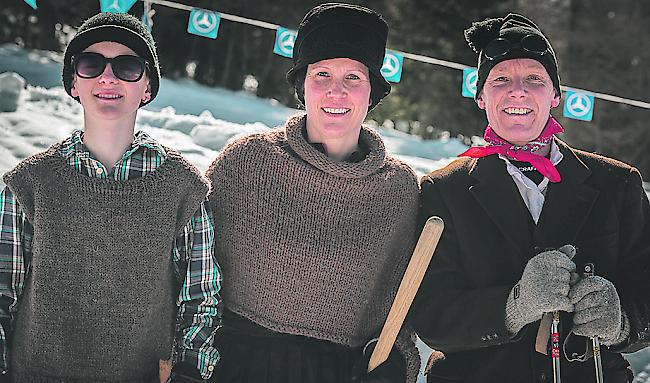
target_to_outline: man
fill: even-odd
[[[7,186],[0,196],[0,339],[2,382],[167,382],[174,363],[174,382],[209,380],[219,356],[211,343],[220,321],[220,271],[213,257],[214,230],[210,211],[205,205],[209,185],[199,172],[175,151],[162,145],[141,131],[133,135],[137,111],[156,97],[160,80],[158,59],[152,35],[137,18],[124,14],[101,13],[85,21],[69,44],[64,57],[63,82],[67,93],[81,103],[84,113],[83,128],[45,151],[28,158],[3,176]]]
[[[549,112],[560,103],[560,84],[554,50],[537,26],[521,15],[510,14],[506,17],[475,23],[465,32],[468,43],[479,55],[476,103],[484,110],[489,124],[484,135],[488,146],[471,148],[453,163],[422,178],[421,220],[436,214],[445,220],[445,231],[410,314],[417,332],[428,345],[445,353],[445,359],[432,364],[427,382],[540,382],[553,380],[550,333],[551,312],[560,311],[561,380],[569,382],[594,382],[595,372],[589,337],[598,336],[602,345],[602,359],[605,383],[632,382],[632,373],[620,352],[636,351],[650,344],[650,229],[650,209],[638,170],[621,162],[572,148],[554,136],[564,130]],[[595,268],[596,276],[586,276],[587,267]]]

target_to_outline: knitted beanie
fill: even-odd
[[[300,101],[304,104],[304,79],[307,65],[326,59],[339,58],[349,58],[364,64],[368,69],[370,75],[371,91],[371,103],[369,110],[375,107],[390,91],[391,87],[381,74],[385,52],[388,30],[388,25],[380,15],[371,9],[356,5],[337,3],[328,3],[316,6],[306,14],[299,27],[293,50],[293,66],[286,75],[287,81],[296,88],[296,93]]]
[[[527,18],[518,14],[510,13],[504,18],[494,18],[472,23],[471,27],[464,31],[466,40],[471,48],[478,54],[478,71],[477,88],[475,98],[478,98],[482,90],[490,70],[499,63],[506,60],[522,58],[528,58],[538,61],[544,66],[552,81],[557,94],[561,96],[560,81],[558,73],[556,57],[552,47],[537,25]],[[486,56],[485,48],[498,39],[505,40],[511,44],[505,53],[491,59]],[[526,49],[526,43],[522,48],[522,40],[530,35],[539,36],[547,47],[542,47],[543,53],[539,53]]]
[[[151,91],[151,98],[146,102],[141,103],[141,107],[152,101],[156,96],[159,90],[160,74],[159,62],[153,37],[144,24],[137,18],[129,14],[111,13],[106,12],[95,15],[87,20],[80,26],[75,35],[68,45],[65,51],[62,77],[65,90],[72,98],[71,89],[74,70],[72,63],[72,57],[76,54],[81,52],[94,43],[107,41],[120,43],[130,48],[139,56],[146,59]]]

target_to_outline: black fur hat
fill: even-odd
[[[511,59],[528,58],[538,61],[544,66],[552,81],[557,94],[561,96],[560,83],[556,57],[551,45],[537,25],[527,18],[518,14],[510,13],[504,18],[494,18],[472,23],[471,27],[465,30],[465,37],[470,47],[478,54],[478,74],[476,98],[478,98],[483,88],[486,79],[491,69],[500,62]],[[513,44],[508,52],[496,58],[488,59],[485,55],[484,49],[492,42],[499,38],[504,39]],[[546,51],[541,54],[524,49],[520,44],[523,38],[531,35],[536,35],[542,38],[546,45]]]
[[[151,97],[146,103],[141,103],[141,107],[152,101],[158,93],[160,78],[159,62],[153,37],[144,24],[138,19],[130,14],[112,13],[105,12],[95,15],[88,19],[80,26],[75,35],[66,48],[64,56],[63,73],[62,73],[64,89],[72,98],[71,89],[74,70],[71,60],[74,55],[81,52],[94,43],[106,41],[115,42],[125,45],[148,62],[148,75],[150,83]]]
[[[307,65],[326,59],[337,58],[349,58],[364,64],[369,70],[371,86],[371,104],[369,109],[374,108],[390,91],[391,87],[381,74],[385,52],[388,33],[388,25],[380,15],[371,9],[356,5],[337,3],[328,3],[316,6],[306,14],[299,27],[293,50],[293,66],[286,75],[287,81],[295,87],[298,98],[304,105],[304,79]]]

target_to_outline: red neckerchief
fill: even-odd
[[[488,145],[472,147],[458,156],[466,156],[474,158],[478,158],[494,154],[500,154],[517,161],[529,162],[538,171],[550,181],[555,183],[561,181],[561,176],[553,164],[548,158],[536,154],[537,151],[549,145],[556,133],[561,133],[565,130],[560,125],[551,115],[544,129],[538,138],[522,146],[512,144],[499,137],[493,130],[490,125],[487,126],[484,134],[484,138]]]

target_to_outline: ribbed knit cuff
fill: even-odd
[[[516,334],[528,323],[522,317],[521,313],[519,312],[515,298],[515,291],[519,289],[519,284],[516,284],[511,290],[508,296],[505,308],[505,326],[511,336]]]
[[[607,339],[603,339],[602,343],[607,346],[610,347],[610,346],[615,347],[625,342],[629,338],[631,330],[630,327],[630,323],[629,319],[625,313],[626,312],[621,308],[621,330],[617,338],[611,342]]]

